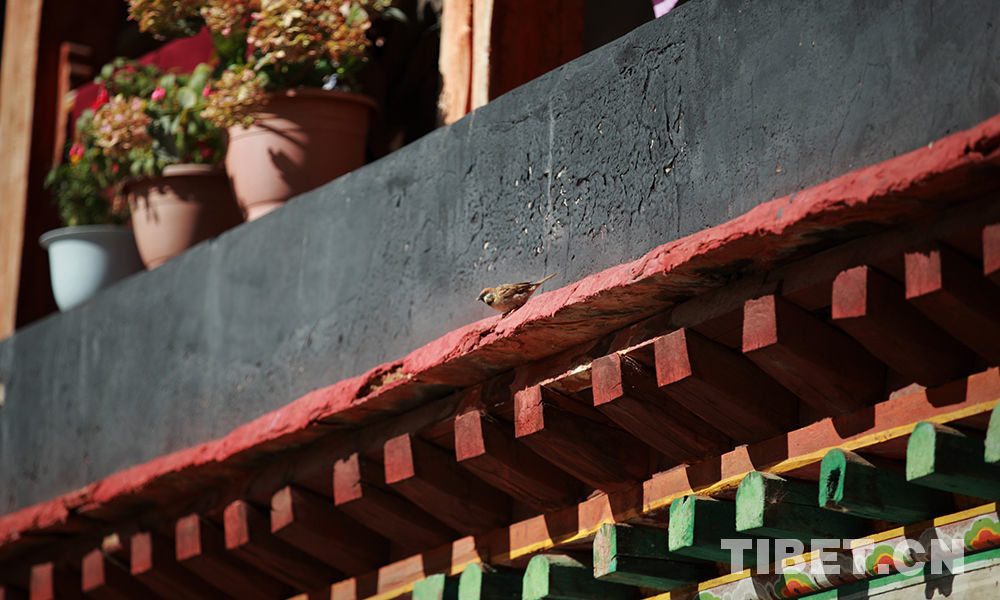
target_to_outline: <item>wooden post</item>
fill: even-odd
[[[670,514],[668,530],[669,550],[674,553],[693,558],[715,562],[730,563],[732,555],[731,550],[722,548],[722,539],[750,539],[748,535],[737,531],[735,527],[736,511],[734,503],[703,496],[688,495],[673,501],[670,506]],[[744,553],[744,567],[757,562],[756,557],[750,550]]]
[[[354,522],[337,510],[333,503],[321,496],[292,486],[286,486],[274,494],[271,505],[270,528],[274,535],[308,554],[349,575],[359,574],[377,568],[388,558],[388,544],[384,539]]]
[[[457,600],[458,596],[458,580],[454,577],[449,577],[443,574],[435,574],[418,581],[414,585],[412,595],[412,600]]]
[[[194,572],[212,586],[235,598],[259,600],[270,600],[277,597],[288,597],[294,593],[290,587],[250,567],[236,558],[226,551],[224,535],[213,525],[196,514],[192,514],[178,520],[176,524],[175,546],[176,558],[180,564]]]
[[[607,523],[600,528],[593,542],[594,577],[599,580],[665,591],[711,578],[718,574],[712,565],[669,552],[669,537],[667,532],[654,529]]]
[[[151,532],[139,532],[130,537],[130,574],[158,596],[167,600],[210,600],[219,596],[218,591],[190,571],[184,568],[177,562],[173,545],[171,541]]]
[[[451,529],[418,507],[404,499],[382,489],[376,482],[385,482],[380,466],[354,453],[348,456],[335,462],[333,470],[334,502],[337,508],[367,528],[394,542],[407,551],[413,553],[446,544],[457,536]]]
[[[439,62],[443,86],[439,103],[444,123],[450,123],[492,99],[583,54],[585,0],[550,0],[544,3],[533,0],[445,0],[443,4],[441,46]]]
[[[532,558],[528,564],[523,580],[522,600],[632,600],[638,597],[638,591],[632,587],[593,579],[592,566],[572,557],[564,555],[539,555]]]
[[[470,100],[472,65],[472,0],[443,0],[441,20],[441,40],[439,58],[439,67],[442,78],[442,87],[439,102],[439,106],[443,123],[448,124],[455,122],[471,110]]]
[[[805,402],[813,406],[824,415],[836,415],[856,410],[877,400],[883,389],[884,367],[856,342],[842,332],[824,323],[803,309],[778,296],[769,295],[744,303],[743,352],[760,367]]]
[[[861,266],[840,272],[833,282],[832,301],[832,319],[835,324],[856,339],[875,356],[899,373],[925,386],[936,386],[949,382],[967,372],[974,359],[971,352],[948,335],[905,300],[903,287],[871,267]]]
[[[28,594],[8,584],[0,584],[0,600],[29,600]]]
[[[0,70],[0,138],[3,142],[4,149],[0,163],[0,339],[8,337],[15,329],[20,272],[27,199],[33,115],[35,102],[35,84],[43,0],[12,0],[6,4],[2,59]]]
[[[657,383],[666,394],[708,422],[718,424],[719,428],[741,442],[759,441],[794,429],[798,423],[798,400],[792,393],[769,377],[748,359],[690,329],[681,329],[655,339],[654,347]]]
[[[984,275],[988,277],[995,283],[1000,285],[1000,223],[995,223],[985,227],[983,231],[982,242],[982,248],[984,271]]]
[[[81,589],[87,597],[96,600],[128,600],[134,598],[149,598],[154,596],[150,590],[141,584],[128,573],[125,568],[109,560],[101,549],[96,549],[83,556],[81,563]]]
[[[946,331],[992,364],[1000,364],[1000,313],[997,309],[1000,304],[1000,288],[984,278],[978,268],[954,250],[942,244],[933,244],[917,251],[907,252],[905,256],[906,282],[906,298],[922,312]]]
[[[648,472],[648,449],[625,432],[579,415],[560,406],[575,402],[549,389],[537,385],[515,392],[515,435],[518,440],[530,446],[535,452],[561,469],[594,488],[609,492],[626,488],[644,479]]]
[[[493,487],[541,512],[565,507],[581,496],[582,489],[581,483],[541,458],[525,445],[517,442],[513,436],[513,431],[507,431],[488,414],[481,410],[470,410],[456,417],[454,424],[455,451],[458,464],[474,473]]]
[[[413,502],[452,528],[466,534],[478,533],[508,524],[509,518],[509,499],[473,476],[462,472],[451,455],[443,450],[411,434],[403,434],[387,441],[384,445],[384,462],[386,483]]]
[[[228,505],[224,512],[224,530],[227,550],[241,559],[300,591],[304,591],[319,588],[341,578],[341,574],[319,560],[283,541],[271,533],[269,520],[264,513],[242,500],[236,500]]]
[[[711,424],[699,418],[682,405],[663,393],[656,384],[656,375],[633,358],[614,353],[594,360],[591,367],[594,407],[638,439],[676,462],[693,462],[705,457],[723,452],[731,446],[731,440]]]
[[[507,600],[512,598],[520,599],[522,595],[522,585],[523,573],[515,569],[504,567],[496,567],[483,563],[473,563],[466,567],[459,578],[458,593],[458,600]]]
[[[909,439],[907,447],[906,476],[909,481],[937,489],[985,499],[1000,499],[1000,465],[984,463],[984,440],[970,437],[952,428],[928,422],[921,422],[915,428]]]
[[[850,451],[834,449],[826,453],[821,463],[821,473],[818,502],[821,507],[838,510],[864,518],[888,521],[893,523],[908,524],[925,520],[949,511],[952,505],[948,494],[909,483],[902,473],[877,468],[862,457]]]
[[[736,530],[750,535],[781,539],[797,539],[808,545],[812,539],[853,539],[868,533],[867,523],[856,517],[821,508],[817,504],[817,489],[815,485],[783,478],[777,475],[755,471],[746,475],[739,485],[736,498]]]

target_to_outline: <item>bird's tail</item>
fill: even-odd
[[[553,273],[534,283],[533,286],[536,287],[540,286],[542,284],[557,275],[557,273]]]

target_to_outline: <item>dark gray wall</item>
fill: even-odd
[[[152,271],[123,282],[83,308],[39,322],[0,344],[0,377],[6,384],[6,402],[0,410],[0,512],[37,502],[132,464],[218,436],[309,391],[397,357],[458,326],[490,314],[474,297],[483,285],[559,272],[552,289],[640,255],[657,245],[732,218],[761,202],[903,152],[987,118],[1000,108],[997,32],[1000,4],[991,0],[868,2],[699,0],[685,6],[491,103],[453,125],[301,198],[258,222],[243,226]]]

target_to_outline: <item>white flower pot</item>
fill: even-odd
[[[100,290],[129,275],[143,269],[131,228],[104,224],[62,228],[47,232],[39,238],[39,244],[48,251],[53,294],[60,311],[66,311],[88,300]]]

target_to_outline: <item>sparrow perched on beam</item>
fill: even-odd
[[[535,282],[526,282],[500,285],[495,287],[488,287],[482,290],[477,299],[494,309],[502,312],[501,319],[524,305],[537,288],[543,283],[556,275],[555,273]]]

